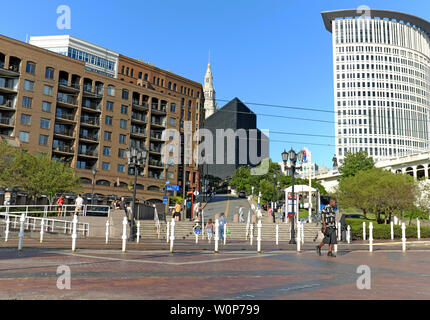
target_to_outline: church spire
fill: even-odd
[[[207,118],[213,114],[214,114],[216,110],[215,99],[215,94],[216,94],[215,90],[213,86],[213,76],[211,68],[210,54],[210,50],[209,53],[209,60],[204,82],[204,90],[205,102],[204,106],[205,112],[205,118]]]

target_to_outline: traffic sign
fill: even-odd
[[[174,186],[168,185],[166,188],[167,191],[179,191],[179,186]]]
[[[170,181],[166,181],[166,185],[169,185],[170,183]]]
[[[169,197],[163,197],[163,204],[169,204]]]

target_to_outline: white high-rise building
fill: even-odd
[[[211,69],[211,65],[209,61],[207,71],[205,77],[203,89],[204,93],[205,100],[204,105],[205,114],[205,118],[207,118],[214,114],[217,108],[215,102],[216,98],[216,94],[215,90],[213,86],[213,77]]]
[[[341,161],[347,152],[367,151],[375,160],[379,160],[429,151],[430,87],[430,23],[422,18],[398,12],[382,10],[356,10],[323,11],[322,16],[327,30],[333,34],[333,59],[334,69],[336,157]]]

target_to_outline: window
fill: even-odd
[[[121,70],[121,74],[124,74],[125,68],[125,66],[122,66]]]
[[[117,169],[118,172],[125,172],[125,166],[124,165],[118,164]]]
[[[104,140],[107,141],[111,141],[112,136],[112,132],[105,131],[104,134]]]
[[[106,156],[111,156],[111,148],[106,146],[104,146],[103,149],[103,155]]]
[[[42,104],[42,111],[49,112],[51,112],[51,103],[49,102],[43,101]]]
[[[128,100],[129,98],[129,91],[125,89],[123,89],[122,92],[122,99],[124,100]]]
[[[134,69],[131,69],[131,77],[135,76],[134,75]]]
[[[112,117],[108,116],[106,116],[105,120],[105,124],[108,125],[112,125]]]
[[[109,85],[107,88],[107,94],[110,96],[115,96],[115,87]]]
[[[125,158],[125,156],[126,150],[122,149],[118,149],[118,157],[121,158]]]
[[[23,107],[30,108],[32,107],[32,98],[28,97],[23,96],[25,97],[23,97],[22,105]]]
[[[127,129],[127,120],[121,119],[120,122],[120,128],[125,129]]]
[[[119,137],[119,143],[124,143],[125,145],[126,141],[126,135],[120,134]]]
[[[128,107],[124,105],[122,105],[121,108],[121,114],[127,114],[128,112]]]
[[[39,145],[47,146],[48,144],[48,136],[46,135],[40,135],[39,138]]]
[[[168,88],[170,91],[172,87],[172,83],[170,82],[168,82]]]
[[[44,93],[45,95],[52,96],[53,92],[53,88],[52,86],[44,85]]]
[[[113,102],[107,101],[106,104],[106,110],[109,111],[113,111],[114,104]]]
[[[31,116],[26,114],[21,114],[21,124],[28,125],[30,125],[31,120]]]
[[[86,169],[86,161],[77,161],[77,168],[80,169]]]
[[[33,91],[34,89],[34,82],[29,80],[25,80],[24,87],[25,90],[29,91]]]
[[[49,67],[47,67],[45,73],[45,78],[50,79],[54,79],[54,69]]]
[[[138,77],[140,79],[142,79],[142,72],[139,72]]]
[[[27,62],[26,68],[26,72],[34,75],[35,73],[36,68],[36,64],[32,62]]]
[[[170,112],[175,113],[176,113],[176,104],[172,103],[170,106]]]
[[[49,129],[50,125],[50,121],[49,119],[41,118],[41,120],[40,124],[41,128],[45,129]]]
[[[20,131],[19,135],[19,139],[21,142],[25,142],[28,143],[29,141],[29,132],[21,131]]]
[[[144,76],[144,80],[147,81],[148,81],[148,74],[145,74]]]
[[[102,170],[106,170],[104,171],[110,170],[110,163],[108,162],[102,162]]]
[[[191,112],[188,112],[188,121],[192,120],[191,119]]]
[[[171,126],[175,126],[176,124],[176,119],[175,118],[171,118],[169,119],[169,123]]]

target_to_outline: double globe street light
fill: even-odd
[[[297,153],[292,149],[288,152],[284,151],[282,154],[282,159],[284,163],[284,170],[290,169],[292,177],[292,216],[291,223],[292,221],[291,228],[291,239],[289,244],[296,244],[295,233],[295,202],[294,183],[295,179],[296,163],[298,159],[300,166],[303,162],[305,156],[303,150]],[[286,200],[288,204],[288,196]],[[288,165],[288,161],[291,163]],[[288,210],[288,205],[287,206],[287,212]]]
[[[126,153],[128,160],[128,167],[134,170],[134,177],[133,194],[132,213],[130,225],[130,234],[129,241],[135,241],[136,237],[136,233],[137,231],[135,225],[136,194],[137,184],[137,178],[139,171],[143,171],[145,167],[148,153],[144,146],[143,150],[132,148],[128,151]]]

